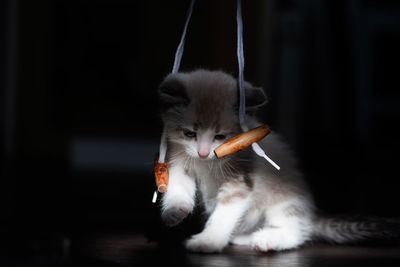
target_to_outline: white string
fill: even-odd
[[[176,51],[175,56],[174,62],[172,70],[172,73],[177,73],[179,70],[182,57],[184,49],[184,45],[185,41],[187,28],[191,17],[193,8],[195,1],[196,0],[191,0],[191,2],[189,8],[187,12],[186,19],[184,27],[181,38]],[[166,155],[167,149],[167,141],[166,134],[165,130],[164,130],[161,138],[159,152],[159,157],[158,162],[160,163],[164,163]]]
[[[188,10],[187,13],[186,19],[183,32],[181,38],[180,42],[177,48],[175,55],[174,65],[173,66],[172,73],[177,73],[179,70],[180,65],[182,56],[183,55],[185,39],[186,35],[187,28],[191,17],[194,4],[195,0],[191,0],[191,2]]]
[[[239,120],[242,131],[248,131],[249,129],[245,121],[246,113],[244,79],[244,62],[243,39],[243,28],[242,15],[241,0],[237,0],[237,17],[236,15],[237,23],[237,46],[238,68],[238,80],[240,101],[239,108]],[[256,142],[252,144],[252,148],[255,153],[261,157],[265,158],[269,163],[279,170],[281,168],[268,157],[262,148],[261,148]]]
[[[156,203],[158,194],[156,189],[153,194],[152,203]]]
[[[160,143],[159,154],[158,163],[164,163],[166,155],[167,148],[167,144],[166,131],[164,130],[162,134]]]
[[[237,46],[238,68],[238,76],[239,94],[240,98],[239,109],[239,119],[240,125],[243,131],[249,131],[248,127],[245,121],[245,113],[246,113],[245,109],[246,105],[245,100],[244,77],[244,62],[243,39],[243,28],[242,17],[241,4],[241,0],[237,0],[237,14],[236,18],[237,22]]]

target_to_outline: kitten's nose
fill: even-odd
[[[198,138],[197,148],[198,154],[200,158],[206,158],[209,156],[211,148],[211,141],[208,137],[207,135],[203,134],[204,135],[199,135]]]
[[[209,152],[199,151],[198,150],[198,155],[202,158],[207,158],[209,154]]]

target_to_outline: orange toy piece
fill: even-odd
[[[159,155],[157,154],[155,161],[154,168],[155,179],[158,192],[162,193],[166,192],[168,184],[169,178],[169,173],[168,166],[167,162],[161,163],[158,162]]]
[[[220,158],[238,151],[243,149],[251,145],[251,144],[260,140],[270,133],[270,129],[267,125],[263,125],[242,133],[225,142],[219,146],[214,150],[215,155]]]

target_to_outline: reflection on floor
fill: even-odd
[[[186,252],[182,247],[169,245],[159,245],[153,242],[147,242],[146,238],[139,235],[119,234],[117,235],[94,235],[83,238],[78,242],[76,249],[77,254],[71,254],[70,264],[86,262],[88,264],[94,264],[97,266],[161,266],[167,264],[171,266],[238,266],[242,267],[247,266],[281,266],[279,267],[293,266],[400,266],[400,247],[368,247],[316,245],[310,246],[291,251],[262,253],[253,251],[246,247],[235,246],[231,246],[219,254],[199,254]]]

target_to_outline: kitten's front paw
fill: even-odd
[[[211,253],[215,253],[223,251],[221,250],[228,244],[225,241],[216,239],[214,235],[202,233],[193,236],[185,242],[185,247],[189,250],[194,252]]]
[[[193,210],[189,207],[185,207],[181,206],[183,207],[172,207],[167,209],[162,212],[161,217],[163,221],[167,226],[172,227],[177,225],[182,222],[184,218],[186,218],[188,214]]]
[[[296,248],[301,245],[301,241],[291,232],[281,228],[273,228],[269,229],[263,229],[253,234],[251,245],[252,248],[258,251],[265,252],[273,250],[274,251],[278,251],[292,249]]]

